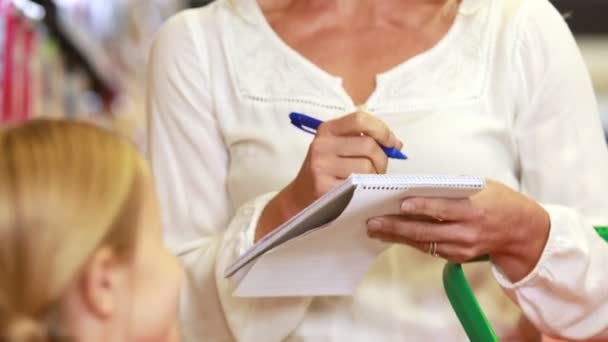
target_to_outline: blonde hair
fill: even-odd
[[[58,341],[63,339],[61,328],[56,316],[57,304],[66,288],[78,275],[94,252],[101,246],[107,245],[126,256],[134,249],[140,196],[140,158],[134,148],[125,140],[88,124],[64,121],[42,120],[0,132],[0,342]]]

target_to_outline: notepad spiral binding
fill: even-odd
[[[355,181],[365,190],[400,191],[412,188],[430,187],[437,188],[445,188],[482,190],[485,186],[485,181],[482,177],[470,176],[455,176],[433,175],[354,175]]]
[[[373,186],[365,185],[361,187],[365,190],[379,190],[394,191],[398,191],[405,190],[411,187],[407,186]]]

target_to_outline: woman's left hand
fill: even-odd
[[[368,233],[370,237],[389,242],[405,244],[457,263],[461,263],[485,255],[489,255],[493,263],[513,282],[520,280],[532,270],[540,257],[548,237],[550,226],[549,215],[538,203],[498,182],[488,180],[485,189],[479,193],[466,199],[416,198],[405,199],[402,204],[402,214],[374,218],[368,221]]]

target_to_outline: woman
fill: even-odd
[[[0,133],[0,284],[0,341],[13,342],[52,341],[177,341],[177,303],[181,272],[174,258],[163,246],[160,231],[157,202],[146,164],[128,142],[109,133],[85,124],[61,121],[36,121]]]
[[[187,339],[258,341],[402,341],[461,340],[465,337],[441,289],[440,270],[445,260],[461,261],[489,253],[498,282],[542,331],[571,338],[585,338],[606,333],[608,294],[600,284],[608,283],[608,249],[593,231],[592,224],[608,223],[608,204],[603,195],[608,187],[608,154],[602,137],[594,96],[586,70],[572,36],[559,13],[545,0],[464,0],[457,2],[418,0],[353,1],[341,0],[220,0],[205,8],[187,11],[170,20],[158,35],[152,54],[149,99],[149,151],[164,213],[166,241],[186,266],[189,280],[181,314]],[[404,202],[404,215],[369,220],[370,237],[398,243],[378,259],[352,298],[237,299],[231,296],[235,284],[223,276],[225,268],[253,244],[352,173],[386,173],[474,174],[489,178],[488,189],[467,201],[451,201],[414,199]],[[477,293],[495,324],[508,327],[517,318],[501,299],[488,269],[471,269]],[[326,121],[314,139],[294,129],[287,118],[290,112],[307,113]],[[377,145],[403,148],[410,160],[389,162]],[[436,222],[417,221],[418,213],[437,218]]]

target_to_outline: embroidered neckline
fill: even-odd
[[[496,2],[491,0],[463,0],[459,8],[459,14],[446,34],[431,48],[376,76],[376,88],[365,104],[372,112],[381,107],[386,109],[402,107],[407,99],[408,107],[418,106],[448,99],[460,101],[479,97],[490,62],[488,56],[494,43],[489,12]],[[343,87],[341,78],[331,75],[292,48],[280,38],[267,21],[256,0],[243,0],[235,2],[240,19],[228,29],[232,31],[228,36],[229,57],[236,86],[244,99],[268,102],[289,102],[314,104],[333,109],[353,110],[356,106]],[[459,49],[449,49],[449,45],[459,45]]]

